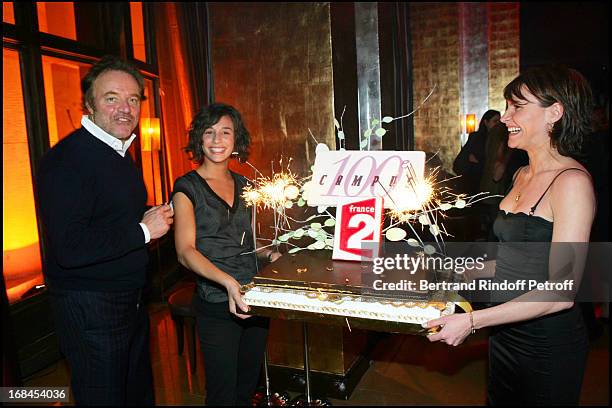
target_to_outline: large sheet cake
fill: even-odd
[[[406,291],[375,290],[372,282],[379,277],[371,272],[371,265],[355,262],[331,260],[331,251],[303,251],[294,255],[285,255],[275,262],[266,267],[256,275],[252,284],[247,285],[243,288],[245,302],[251,306],[251,313],[284,319],[292,319],[381,331],[423,334],[428,332],[421,327],[421,323],[454,312],[455,304],[447,294],[416,290]],[[419,271],[410,279],[427,279],[426,271]]]

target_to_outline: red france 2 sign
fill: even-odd
[[[336,214],[336,223],[334,237],[334,247],[332,257],[335,260],[355,260],[357,261],[368,260],[378,256],[380,251],[383,205],[383,199],[379,197],[373,197],[356,201],[353,199],[343,199],[338,204]]]

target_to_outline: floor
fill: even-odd
[[[487,334],[484,329],[472,336],[461,346],[454,348],[439,343],[431,344],[423,337],[404,335],[384,335],[378,342],[371,356],[371,365],[348,400],[329,400],[334,405],[485,405],[487,349]],[[194,374],[190,374],[189,359],[187,346],[182,356],[178,355],[174,326],[164,302],[149,305],[152,331],[152,343],[151,348],[157,405],[203,405],[205,392],[202,362],[198,353],[198,365]],[[603,334],[592,342],[582,392],[581,405],[609,405],[609,325],[605,323]],[[64,359],[26,380],[25,386],[61,386],[69,383],[68,368]],[[290,393],[293,398],[298,393]]]

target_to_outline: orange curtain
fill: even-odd
[[[185,60],[185,47],[181,39],[175,3],[159,3],[155,8],[155,26],[159,28],[156,33],[156,44],[158,52],[158,58],[160,81],[160,90],[162,114],[164,152],[168,170],[168,181],[171,190],[175,180],[192,169],[192,165],[183,149],[187,145],[188,137],[188,127],[195,112]]]

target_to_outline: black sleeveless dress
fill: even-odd
[[[579,308],[576,303],[573,308],[527,321],[497,326],[492,329],[489,344],[489,365],[488,398],[490,405],[578,405],[588,349],[587,331]],[[494,232],[500,242],[508,243],[509,250],[499,250],[494,281],[515,281],[519,279],[534,279],[540,282],[546,281],[548,276],[548,251],[541,251],[541,243],[548,243],[552,241],[553,223],[532,214],[561,171],[555,178],[528,214],[522,213],[506,213],[500,210],[494,224]],[[531,242],[535,245],[511,245],[517,243]]]

